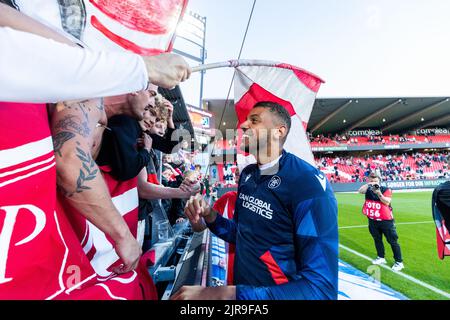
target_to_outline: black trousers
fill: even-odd
[[[398,243],[398,237],[395,225],[393,220],[376,221],[376,220],[369,219],[369,230],[374,240],[377,253],[378,257],[385,258],[385,250],[382,238],[383,234],[390,245],[392,249],[395,261],[398,262],[402,262],[402,258],[400,245]]]

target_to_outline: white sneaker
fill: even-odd
[[[396,263],[392,266],[392,270],[396,272],[401,271],[404,267],[403,263],[401,262],[394,262]]]
[[[377,257],[376,259],[372,261],[372,264],[377,265],[386,264],[386,262],[385,258]]]

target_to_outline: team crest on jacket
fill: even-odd
[[[275,175],[276,176],[273,176],[269,182],[268,186],[270,189],[274,189],[278,187],[281,183],[281,179],[280,177]]]

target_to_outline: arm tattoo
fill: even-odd
[[[58,183],[57,186],[58,191],[62,193],[65,197],[72,197],[76,193],[80,193],[84,190],[91,190],[92,188],[86,185],[86,182],[95,179],[97,176],[98,170],[95,166],[95,162],[92,158],[92,156],[84,151],[80,148],[76,147],[77,154],[76,152],[77,157],[81,160],[82,166],[79,170],[79,175],[77,179],[76,186],[75,190],[72,192],[68,190]]]
[[[78,158],[82,161],[82,167],[79,172],[79,176],[77,180],[76,192],[79,193],[84,190],[88,190],[92,188],[87,186],[86,187],[85,183],[96,178],[99,169],[96,169],[95,162],[90,154],[85,152],[80,148],[76,147],[77,154],[76,154]]]
[[[55,153],[57,153],[62,158],[61,149],[65,142],[75,137],[75,134],[71,132],[65,131],[60,131],[62,132],[58,132],[53,138],[53,144]]]
[[[83,101],[73,104],[69,104],[66,102],[63,103],[66,108],[71,109],[75,109],[76,111],[80,110],[83,115],[83,120],[77,115],[72,114],[64,116],[61,120],[59,120],[55,126],[55,130],[68,130],[81,135],[84,137],[88,137],[91,133],[91,130],[89,126],[89,112],[92,110],[84,104],[88,101]]]
[[[88,137],[90,134],[91,129],[90,131],[89,125],[87,119],[87,117],[85,121],[82,120],[78,117],[74,115],[68,115],[63,118],[64,119],[59,120],[55,127],[56,130],[69,130],[73,132],[77,133],[83,136],[84,137]]]
[[[89,113],[91,113],[91,108],[85,104],[87,100],[71,104],[64,102],[65,107],[72,110],[72,114],[66,115],[56,123],[53,131],[58,132],[54,137],[54,145],[55,153],[62,157],[61,151],[65,143],[78,135],[84,138],[90,138],[92,131],[89,124]],[[70,187],[70,191],[58,184],[59,191],[67,197],[71,197],[76,193],[80,193],[84,190],[93,189],[85,184],[90,181],[96,178],[99,171],[90,153],[85,151],[80,147],[80,143],[76,140],[75,154],[78,159],[81,160],[81,165],[76,183],[75,190]]]

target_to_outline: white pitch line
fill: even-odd
[[[400,272],[396,272],[394,271],[389,267],[385,265],[378,265],[381,267],[392,272],[409,280],[434,292],[443,296],[450,299],[450,293],[448,293],[435,287],[424,282],[404,273]],[[339,243],[339,247],[352,253],[362,258],[371,262],[372,260],[374,260],[367,256],[347,247]]]
[[[406,225],[417,224],[434,223],[434,221],[423,221],[419,222],[409,222],[399,223],[395,223],[396,227],[398,225]],[[364,228],[369,226],[367,225],[356,225],[354,226],[345,226],[337,228],[339,229],[345,229],[360,228]]]

